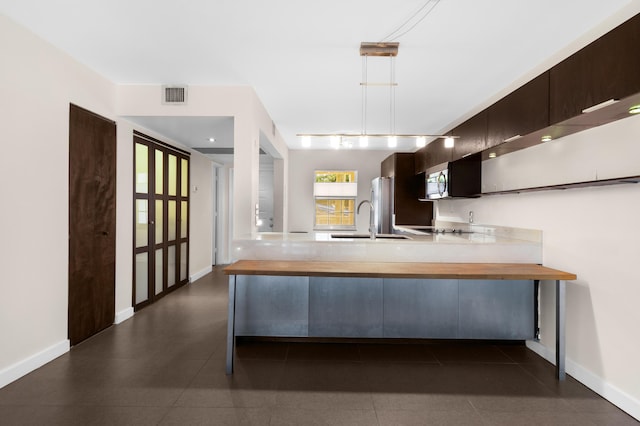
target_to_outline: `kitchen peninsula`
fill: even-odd
[[[556,282],[557,348],[557,378],[564,379],[564,281],[577,279],[575,275],[540,266],[540,236],[534,231],[473,227],[473,233],[425,235],[413,234],[406,239],[337,238],[320,234],[261,234],[254,239],[236,241],[234,252],[238,261],[224,270],[229,277],[229,311],[227,353],[227,373],[232,374],[236,336],[343,338],[429,338],[526,340],[537,338],[537,288],[539,280],[551,280]]]
[[[427,233],[421,232],[422,227],[412,228],[396,227],[394,236],[401,236],[407,239],[381,238],[372,241],[366,236],[362,238],[337,238],[338,233],[324,232],[298,233],[258,233],[253,236],[249,235],[233,240],[232,259],[279,260],[365,261],[394,262],[436,262],[542,263],[542,232],[537,230],[491,226],[472,225],[450,222],[436,222],[436,229],[459,230],[464,233]]]

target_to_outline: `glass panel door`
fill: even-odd
[[[149,239],[148,230],[149,226],[148,209],[148,199],[137,199],[135,207],[136,209],[135,234],[136,248],[147,246],[149,245]]]
[[[149,298],[150,270],[149,254],[148,252],[150,244],[149,223],[149,203],[150,195],[149,186],[150,184],[149,177],[154,166],[150,163],[150,151],[149,146],[143,143],[135,142],[134,147],[134,244],[134,283],[133,304],[136,306],[148,302]]]
[[[136,259],[135,266],[135,301],[136,305],[141,303],[147,301],[148,297],[148,253],[145,252],[136,254],[135,259]]]
[[[135,190],[134,211],[134,281],[133,302],[135,309],[139,309],[172,290],[188,282],[188,242],[189,222],[188,218],[189,160],[187,154],[155,142],[140,134],[134,133]]]

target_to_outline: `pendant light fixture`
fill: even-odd
[[[311,147],[311,138],[329,138],[331,147],[336,149],[343,148],[351,148],[353,144],[352,139],[359,138],[359,148],[367,148],[371,138],[387,138],[387,148],[396,148],[398,144],[398,138],[410,138],[415,139],[415,146],[419,148],[426,146],[426,138],[434,139],[441,138],[445,140],[445,147],[452,148],[456,137],[451,135],[417,134],[396,134],[395,121],[395,90],[398,84],[395,80],[395,58],[398,54],[399,42],[362,42],[360,46],[360,55],[362,59],[362,74],[361,91],[362,95],[361,118],[361,133],[305,133],[296,135],[302,137],[303,147]],[[389,86],[389,133],[367,133],[367,112],[368,90],[369,86]],[[368,57],[389,57],[389,82],[368,82]]]

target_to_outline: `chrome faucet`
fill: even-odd
[[[376,229],[374,221],[375,213],[375,209],[373,204],[368,200],[362,200],[357,207],[356,213],[359,214],[359,211],[362,205],[366,203],[369,205],[370,209],[370,222],[369,227],[370,239],[375,241],[376,237]]]

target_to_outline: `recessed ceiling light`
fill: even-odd
[[[207,139],[209,140],[208,141],[211,143],[215,142],[215,138],[211,137]]]
[[[491,158],[496,158],[497,154],[494,152],[490,152],[492,153],[489,153],[488,157]]]
[[[635,105],[629,108],[629,113],[632,114],[640,114],[640,103],[639,105]]]
[[[549,135],[544,135],[546,136],[542,136],[541,141],[544,142],[548,142],[552,140],[553,138]]]

